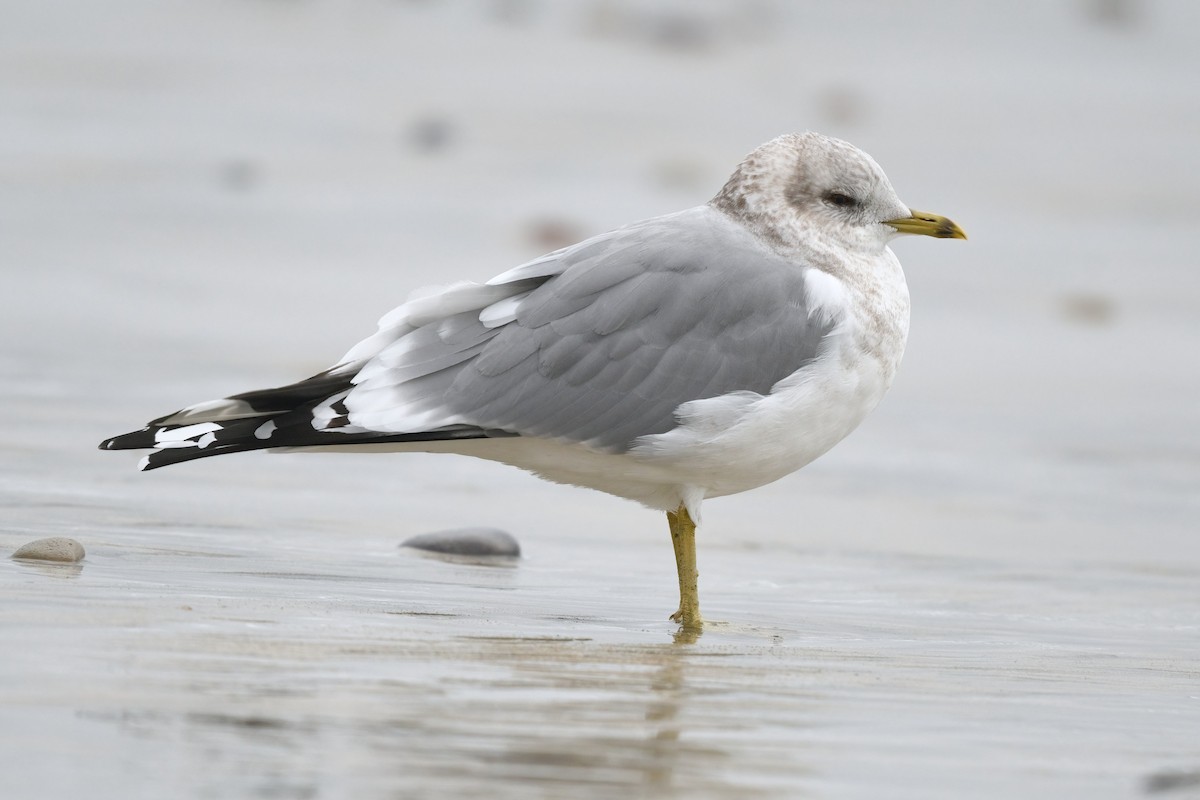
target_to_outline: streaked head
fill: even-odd
[[[780,136],[759,147],[743,161],[711,203],[768,237],[786,245],[794,242],[801,232],[810,239],[814,233],[846,245],[881,249],[888,240],[902,233],[965,239],[965,234],[955,223],[940,215],[914,211],[901,202],[880,166],[867,154],[845,141],[810,132]]]

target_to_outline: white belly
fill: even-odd
[[[698,419],[666,434],[647,438],[645,444],[634,451],[635,456],[669,467],[687,483],[701,490],[706,498],[741,492],[769,483],[805,466],[840,442],[875,408],[884,395],[892,379],[875,359],[863,357],[852,347],[852,336],[838,336],[821,358],[775,386],[770,394],[748,402],[734,412],[736,418],[725,417],[720,408],[710,420]],[[719,400],[696,403],[700,416],[710,407],[720,406]]]

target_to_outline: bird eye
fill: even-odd
[[[834,206],[842,208],[857,206],[857,200],[846,194],[838,192],[831,192],[826,194],[824,199],[829,203]]]

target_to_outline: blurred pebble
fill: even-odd
[[[1074,323],[1098,326],[1110,324],[1116,316],[1116,307],[1114,302],[1106,296],[1096,294],[1079,293],[1065,295],[1059,298],[1060,312],[1065,319]]]
[[[700,161],[681,158],[660,161],[653,166],[653,180],[664,189],[692,192],[698,191],[707,185],[712,179],[709,172]]]
[[[1085,7],[1088,15],[1095,22],[1117,28],[1130,28],[1137,24],[1139,16],[1142,10],[1141,3],[1134,0],[1091,0]]]
[[[691,54],[711,52],[719,46],[730,43],[753,44],[773,34],[779,27],[779,15],[776,0],[739,0],[735,3],[713,4],[678,2],[673,4],[640,2],[636,0],[593,0],[581,20],[584,34],[628,42],[674,52]]]
[[[830,124],[846,127],[862,123],[866,116],[866,102],[861,93],[851,87],[841,86],[835,86],[825,90],[820,98],[820,106],[826,118]]]
[[[28,543],[17,549],[12,555],[12,559],[51,561],[57,562],[74,563],[84,559],[85,551],[81,544],[72,539],[63,537],[49,537]]]
[[[645,43],[668,50],[698,52],[707,50],[715,43],[721,21],[703,16],[694,9],[658,9],[635,5],[626,7],[619,3],[602,0],[591,5],[584,31],[591,35]]]
[[[409,145],[419,151],[429,153],[443,150],[450,145],[453,137],[453,127],[449,120],[438,117],[427,117],[416,121],[412,123],[406,133],[405,138]]]
[[[539,252],[555,250],[574,244],[586,237],[581,227],[571,222],[561,219],[545,218],[539,220],[535,220],[527,224],[527,238]]]
[[[491,15],[493,19],[501,23],[515,25],[526,24],[530,22],[537,10],[529,0],[493,0],[491,7]]]
[[[259,171],[252,162],[242,159],[232,159],[220,165],[219,176],[221,184],[230,191],[242,192],[252,190],[259,181]]]
[[[715,32],[710,21],[684,12],[675,12],[642,18],[646,33],[652,42],[667,49],[686,51],[697,51],[706,49],[711,46],[715,37]]]
[[[1200,787],[1200,770],[1195,771],[1167,771],[1151,774],[1145,781],[1145,791],[1149,794],[1163,792],[1171,792],[1179,790]],[[1194,796],[1189,792],[1188,796]]]
[[[450,555],[469,556],[494,556],[515,558],[520,556],[520,545],[511,534],[499,529],[489,528],[462,528],[428,533],[412,537],[401,543],[401,547],[407,547],[425,551]]]

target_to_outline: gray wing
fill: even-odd
[[[617,453],[628,449],[638,437],[668,431],[677,425],[675,410],[684,403],[736,392],[768,393],[774,384],[812,361],[834,322],[813,312],[805,292],[805,266],[784,259],[718,211],[705,207],[641,223],[595,238],[508,272],[488,284],[514,287],[504,300],[426,323],[367,362],[334,412],[344,412],[340,424],[351,430],[395,431],[459,425],[574,441]]]

